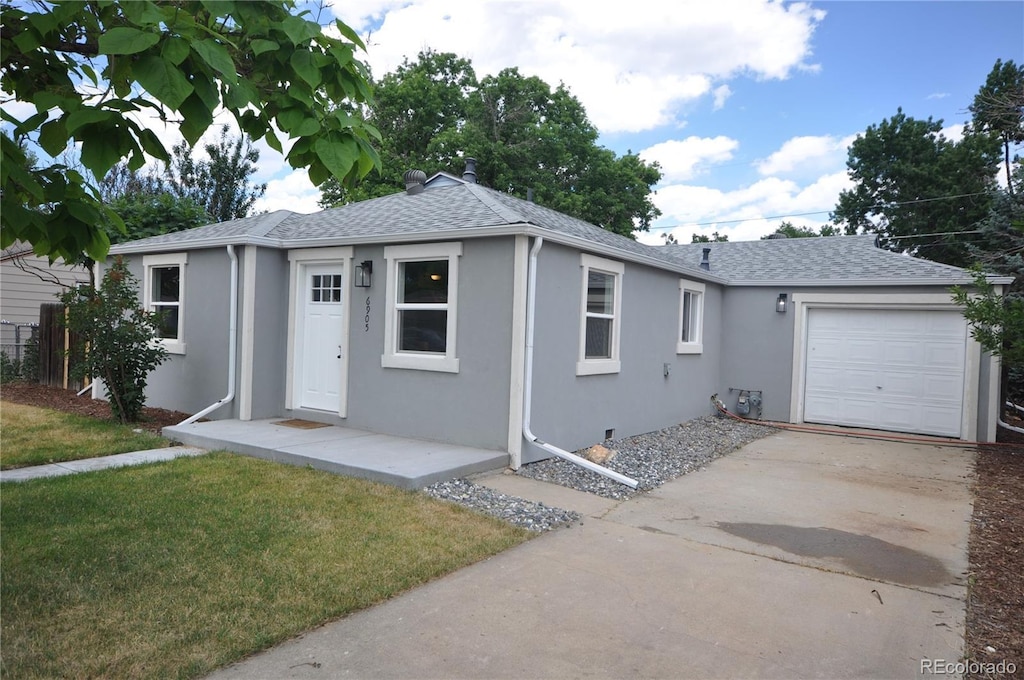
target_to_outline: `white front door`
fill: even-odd
[[[297,348],[299,407],[336,412],[343,411],[344,383],[347,341],[343,333],[345,279],[343,264],[304,266],[301,338]]]

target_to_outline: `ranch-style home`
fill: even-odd
[[[160,336],[172,356],[149,377],[148,404],[196,414],[219,402],[205,417],[243,421],[291,418],[507,453],[511,467],[549,456],[546,446],[573,451],[606,439],[652,431],[712,412],[711,395],[752,417],[795,423],[823,423],[982,441],[996,438],[999,362],[979,349],[950,295],[950,286],[972,281],[964,270],[881,250],[871,236],[764,240],[759,242],[648,246],[525,200],[479,186],[470,168],[465,175],[407,173],[407,191],[309,215],[280,211],[117,245],[110,252],[124,257],[141,282],[144,304],[165,313]]]

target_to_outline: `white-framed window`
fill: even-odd
[[[144,280],[144,305],[146,309],[159,315],[157,339],[164,344],[169,353],[184,354],[186,349],[185,336],[185,319],[184,298],[187,257],[187,253],[170,253],[143,256]]]
[[[385,345],[382,360],[382,367],[453,372],[458,373],[459,363],[456,352],[458,265],[462,250],[461,242],[386,246],[384,253],[386,264],[386,294]]]
[[[621,367],[619,351],[621,316],[622,282],[624,267],[623,263],[581,253],[582,285],[579,352],[576,375],[618,373]]]
[[[702,340],[705,284],[684,280],[679,280],[680,298],[679,323],[677,337],[677,354],[701,354],[703,349]]]

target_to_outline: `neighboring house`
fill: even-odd
[[[161,333],[172,357],[149,377],[148,404],[194,413],[232,392],[234,399],[208,416],[241,420],[296,417],[380,432],[509,452],[513,467],[548,455],[523,435],[525,414],[536,437],[571,452],[604,439],[652,431],[712,412],[713,393],[733,408],[740,389],[760,391],[764,419],[843,424],[988,441],[995,437],[998,364],[975,344],[949,295],[949,285],[972,281],[965,271],[874,248],[872,237],[844,237],[649,247],[557,212],[475,184],[473,176],[411,174],[408,191],[308,215],[281,211],[122,244],[110,252],[123,255],[143,283],[143,300],[166,314]],[[533,299],[533,344],[527,340]]]
[[[69,287],[89,280],[89,274],[84,268],[66,265],[60,260],[51,265],[47,258],[35,256],[30,245],[21,242],[17,242],[0,253],[0,317],[4,322],[0,327],[0,340],[3,350],[12,358],[20,358],[20,352],[31,332],[31,327],[38,324],[41,304],[58,302],[57,296]]]

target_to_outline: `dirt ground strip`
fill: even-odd
[[[1024,436],[1001,429],[1000,440],[1016,446],[982,447],[978,451],[974,495],[974,507],[970,539],[970,584],[967,610],[966,659],[977,662],[978,672],[967,672],[965,678],[980,679],[1024,677],[1024,534]],[[108,420],[112,420],[107,403],[60,389],[21,383],[0,387],[0,398],[7,401],[49,408]],[[188,417],[186,413],[146,407],[138,427],[159,433],[162,427],[175,424]],[[1015,674],[988,671],[1000,661],[1016,665]],[[1016,421],[1021,427],[1024,421]]]
[[[982,447],[978,450],[974,491],[974,505],[969,548],[970,566],[965,653],[968,660],[980,662],[976,672],[967,672],[964,678],[1024,678],[1024,436],[1001,429],[1000,440],[1017,446]],[[1000,672],[997,664],[1004,660],[1006,669],[1012,663],[1016,669],[1016,673]]]
[[[114,421],[109,406],[106,401],[91,399],[88,394],[78,397],[75,392],[36,384],[20,383],[13,383],[0,386],[0,399],[11,402],[47,408],[110,421]],[[190,414],[163,409],[147,407],[143,409],[142,420],[132,426],[160,434],[162,427],[176,424],[189,417]]]

